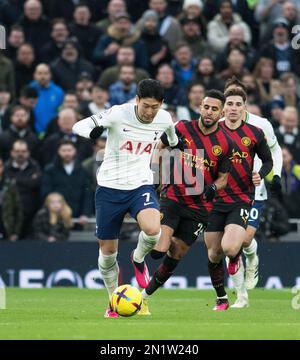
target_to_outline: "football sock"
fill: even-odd
[[[139,237],[138,243],[136,248],[134,251],[133,255],[133,259],[135,263],[141,263],[143,262],[145,257],[153,248],[159,240],[161,233],[161,229],[158,234],[154,235],[148,235],[143,231],[140,232]]]
[[[218,263],[212,263],[209,259],[208,264],[208,271],[211,278],[211,281],[214,288],[217,294],[218,299],[226,296],[226,293],[224,285],[224,273],[225,273],[223,265],[223,260],[222,260]]]
[[[256,240],[253,238],[250,245],[248,247],[244,247],[243,250],[244,254],[249,261],[251,261],[257,254],[257,248],[258,246]]]
[[[117,261],[117,252],[113,254],[109,255],[103,255],[101,251],[99,250],[98,266],[104,283],[106,288],[108,292],[109,298],[110,299],[113,292],[118,286],[118,281],[119,267]]]
[[[235,288],[237,292],[237,296],[242,295],[247,296],[247,291],[245,286],[244,271],[244,265],[242,260],[241,258],[240,266],[239,270],[234,275],[230,275],[230,277],[233,282],[234,288]]]
[[[153,293],[169,279],[174,272],[177,265],[178,265],[179,261],[170,257],[167,255],[164,259],[162,264],[160,264],[158,268],[154,274],[149,284],[145,290],[146,295],[150,295]]]
[[[157,260],[165,256],[166,254],[166,252],[162,252],[154,249],[152,250],[151,250],[150,254],[153,259]]]

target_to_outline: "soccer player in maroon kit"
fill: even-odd
[[[261,180],[272,170],[273,163],[271,154],[262,130],[254,126],[243,121],[246,102],[246,93],[241,89],[236,88],[225,92],[226,99],[224,109],[225,121],[220,122],[220,126],[231,138],[235,144],[234,146],[235,150],[232,157],[232,168],[228,180],[227,186],[218,192],[213,204],[213,208],[209,216],[208,225],[205,231],[205,241],[208,251],[208,268],[212,283],[217,293],[217,300],[214,310],[226,310],[229,306],[227,295],[224,286],[224,274],[223,259],[224,255],[229,257],[228,271],[230,275],[234,275],[238,271],[240,264],[240,254],[245,234],[250,211],[254,198],[255,186],[259,185]],[[262,161],[262,166],[258,172],[253,172],[253,164],[255,153]]]
[[[156,259],[166,255],[163,261],[154,274],[148,286],[142,291],[143,303],[139,315],[150,315],[148,304],[149,296],[165,283],[174,272],[179,262],[185,255],[200,233],[202,233],[207,225],[208,215],[212,208],[212,201],[218,191],[226,186],[228,175],[232,165],[230,158],[233,152],[233,142],[223,129],[219,125],[218,121],[221,117],[224,104],[224,96],[219,90],[209,90],[203,100],[200,109],[201,118],[197,121],[179,121],[176,126],[177,137],[185,139],[187,150],[180,153],[182,158],[174,160],[174,165],[171,169],[171,175],[174,179],[164,190],[160,202],[162,233],[160,239],[151,254]],[[162,136],[161,140],[164,146],[168,146],[166,137]],[[184,180],[182,181],[182,174],[184,174]]]

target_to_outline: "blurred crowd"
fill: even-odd
[[[134,99],[138,81],[152,76],[160,81],[165,90],[165,109],[171,113],[174,122],[181,119],[191,120],[199,118],[199,106],[207,89],[215,88],[223,90],[225,81],[234,75],[242,80],[248,88],[248,108],[250,112],[268,118],[274,128],[283,152],[283,170],[282,174],[283,194],[282,203],[289,218],[300,218],[300,143],[299,120],[300,88],[300,39],[293,27],[300,23],[300,1],[295,0],[42,0],[0,0],[0,24],[6,29],[6,46],[0,53],[0,236],[11,241],[27,238],[50,241],[67,240],[71,228],[80,229],[94,213],[93,196],[96,184],[95,174],[101,162],[97,156],[105,147],[105,136],[93,143],[72,133],[72,127],[76,121],[108,108]],[[76,226],[72,225],[72,218],[78,218]]]

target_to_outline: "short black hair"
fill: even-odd
[[[60,140],[60,141],[58,145],[58,149],[63,146],[66,145],[70,145],[72,146],[77,150],[75,143],[72,141],[67,139],[64,139]]]
[[[38,98],[38,91],[34,88],[28,85],[24,87],[23,87],[20,93],[21,98],[22,97],[29,98],[34,98],[34,99]]]
[[[231,96],[238,96],[242,97],[243,101],[246,102],[247,98],[246,92],[243,89],[239,88],[234,88],[236,89],[231,89],[226,91],[224,95],[225,95],[225,99],[226,99]]]
[[[138,85],[137,91],[137,95],[140,99],[145,98],[153,98],[158,101],[162,102],[164,98],[164,91],[162,86],[158,80],[150,79],[144,79],[139,82]]]
[[[230,78],[226,81],[224,88],[224,92],[225,91],[231,86],[239,87],[239,88],[243,89],[244,92],[247,92],[247,88],[246,85],[235,76],[234,76]]]
[[[223,93],[221,91],[214,89],[210,89],[212,90],[208,90],[205,94],[204,98],[208,97],[220,100],[223,105],[224,105],[225,101],[225,97]]]

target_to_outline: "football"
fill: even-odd
[[[137,288],[127,284],[119,286],[115,289],[112,295],[111,300],[111,309],[117,313],[121,316],[127,317],[135,315],[139,311],[141,307],[142,299],[142,294]]]

